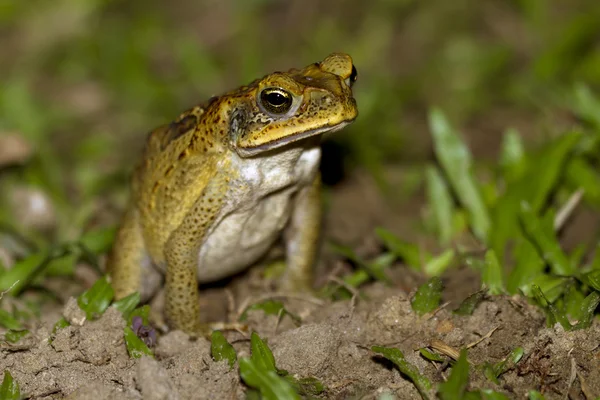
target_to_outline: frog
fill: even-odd
[[[173,122],[160,126],[148,134],[142,156],[132,175],[130,195],[107,262],[107,272],[117,300],[136,292],[140,293],[142,301],[147,301],[160,290],[164,290],[164,313],[168,328],[182,331],[192,336],[209,335],[211,324],[201,323],[199,284],[217,281],[236,274],[256,264],[278,241],[283,244],[286,266],[281,278],[280,289],[286,292],[303,292],[312,290],[313,267],[318,250],[322,214],[320,201],[321,181],[319,166],[322,154],[320,144],[323,134],[339,131],[354,121],[359,113],[352,89],[357,79],[357,70],[351,57],[344,53],[332,53],[322,60],[299,69],[271,73],[244,86],[215,97],[180,114]]]

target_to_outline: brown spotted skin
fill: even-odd
[[[348,54],[334,53],[319,63],[312,64],[301,70],[274,73],[184,112],[172,123],[156,129],[149,135],[143,156],[132,178],[132,196],[118,232],[108,266],[116,297],[121,298],[139,290],[145,300],[155,293],[160,283],[159,272],[165,275],[166,302],[165,311],[169,326],[194,335],[207,333],[207,327],[200,325],[198,283],[220,279],[251,265],[283,234],[285,240],[288,266],[282,286],[288,290],[307,290],[312,282],[312,265],[316,256],[320,221],[319,137],[324,133],[339,130],[357,118],[357,109],[351,88],[356,78],[356,71]]]

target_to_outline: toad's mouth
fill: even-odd
[[[243,147],[237,146],[236,151],[240,157],[251,157],[272,150],[276,149],[301,140],[321,134],[335,132],[341,130],[352,122],[352,120],[348,121],[345,121],[332,126],[329,125],[309,130],[286,136],[276,140],[260,145],[248,147]]]

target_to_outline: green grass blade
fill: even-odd
[[[361,257],[354,252],[350,247],[333,243],[329,243],[332,250],[342,256],[355,263],[357,267],[363,271],[374,280],[385,282],[387,284],[391,284],[391,280],[387,276],[383,270],[377,269],[372,268],[371,264],[366,261]]]
[[[121,312],[124,318],[127,320],[129,316],[141,301],[140,292],[135,292],[113,303],[112,306]]]
[[[507,291],[512,294],[516,293],[520,290],[525,291],[529,287],[532,280],[536,277],[543,273],[545,266],[545,261],[541,258],[532,242],[523,237],[519,237],[514,253],[515,265],[511,271],[507,280]]]
[[[600,128],[600,100],[593,93],[588,86],[582,83],[577,83],[574,87],[572,99],[569,103],[576,114],[582,118],[594,124],[597,129]]]
[[[267,315],[284,315],[288,313],[284,306],[282,302],[275,300],[270,299],[262,302],[256,303],[251,305],[246,308],[240,316],[239,321],[246,321],[248,312],[254,310],[261,310]],[[299,317],[294,316],[294,320]]]
[[[519,218],[521,210],[521,203],[526,200],[530,205],[533,213],[539,214],[549,195],[556,185],[569,155],[581,137],[580,133],[572,132],[562,136],[546,145],[534,159],[532,159],[526,172],[521,179],[509,185],[505,193],[497,201],[492,213],[493,229],[490,235],[490,245],[495,251],[502,264],[506,243],[511,239],[519,236]]]
[[[412,381],[423,399],[429,399],[429,392],[431,391],[432,385],[430,381],[423,375],[419,371],[416,367],[408,362],[401,351],[396,348],[390,348],[378,346],[373,346],[371,350],[382,355],[387,359],[395,364],[398,369]]]
[[[559,322],[565,331],[570,331],[572,327],[565,313],[558,309],[555,305],[548,301],[541,289],[536,285],[532,285],[533,294],[538,303],[545,311],[547,315],[549,322],[549,326],[554,325],[555,322]]]
[[[212,332],[211,339],[211,354],[214,360],[217,361],[227,360],[231,368],[237,360],[237,355],[235,350],[231,344],[229,343],[221,332],[217,330]]]
[[[93,286],[78,297],[78,306],[86,313],[86,317],[89,321],[97,318],[109,307],[114,295],[114,291],[108,281],[107,275],[96,281]]]
[[[545,397],[539,392],[535,390],[530,390],[528,393],[528,399],[531,400],[545,400]]]
[[[487,287],[490,294],[494,295],[498,295],[504,293],[503,272],[497,257],[493,249],[491,249],[486,252],[485,257],[484,270],[483,268],[482,281],[486,288]]]
[[[522,180],[509,185],[505,193],[498,199],[492,211],[492,224],[493,228],[490,235],[490,246],[495,252],[501,263],[503,262],[506,244],[511,239],[519,237],[519,233],[518,214],[520,201],[526,196],[522,187]]]
[[[467,353],[466,349],[462,349],[459,357],[452,369],[447,381],[440,384],[438,390],[438,394],[442,400],[455,400],[464,398],[468,384],[469,372],[469,364],[467,358]]]
[[[502,168],[502,174],[505,182],[513,182],[518,180],[522,176],[526,169],[526,161],[524,145],[520,134],[515,129],[511,128],[504,133],[503,137],[500,160],[500,164]]]
[[[426,170],[426,183],[428,202],[433,214],[433,218],[435,225],[435,229],[440,243],[445,244],[449,243],[453,235],[453,222],[454,204],[446,182],[439,171],[435,166],[428,166]]]
[[[113,226],[109,227],[102,227],[104,228],[89,231],[82,235],[79,241],[81,245],[93,253],[97,255],[105,253],[110,249],[114,241],[116,234],[116,227]]]
[[[587,252],[587,243],[578,243],[568,256],[569,263],[576,271],[580,265],[583,265],[583,260]]]
[[[28,334],[29,334],[29,330],[24,329],[22,330],[10,330],[5,333],[4,338],[7,341],[12,343],[16,343]]]
[[[429,123],[433,137],[435,153],[447,176],[458,199],[469,214],[471,227],[478,238],[486,243],[490,227],[490,219],[489,212],[483,201],[471,169],[471,155],[467,147],[463,142],[456,131],[452,128],[443,113],[437,109],[432,109],[429,114]]]
[[[511,351],[509,355],[503,360],[497,363],[485,365],[484,372],[485,376],[493,382],[500,385],[498,378],[503,374],[514,367],[522,358],[524,354],[524,349],[521,347],[517,347]]]
[[[277,370],[274,357],[270,349],[262,339],[261,339],[256,332],[252,332],[251,337],[251,358],[255,366],[262,369],[266,371],[270,371],[277,372]]]
[[[23,326],[20,321],[16,318],[9,312],[3,309],[0,309],[0,326],[5,327],[3,328],[14,330],[18,330],[23,329]]]
[[[597,243],[595,250],[594,257],[590,265],[590,269],[595,270],[600,270],[600,242],[598,245]],[[600,289],[596,289],[599,290],[600,290]]]
[[[575,284],[570,283],[567,287],[563,296],[562,295],[563,308],[571,320],[580,320],[584,317],[581,306],[584,302],[585,298],[586,297],[582,291],[580,286]]]
[[[313,396],[317,396],[325,391],[326,389],[322,382],[317,379],[313,377],[303,378],[298,379],[291,375],[287,375],[283,378],[291,385],[295,392],[302,396],[308,396],[308,398],[312,398]]]
[[[394,254],[386,252],[375,257],[374,259],[367,262],[368,267],[373,273],[371,274],[367,273],[365,269],[360,269],[343,277],[343,281],[346,286],[357,288],[364,283],[368,282],[374,276],[385,274],[385,270],[396,260],[396,256]],[[323,292],[326,297],[351,299],[353,295],[346,287],[337,284],[325,286]],[[291,314],[285,311],[297,321],[301,321],[299,317]],[[387,284],[390,279],[385,275],[386,279],[384,282]]]
[[[60,319],[54,324],[51,334],[52,336],[56,335],[56,334],[58,331],[67,327],[71,325],[70,324],[64,317]]]
[[[440,362],[444,362],[444,358],[438,354],[433,352],[426,348],[420,348],[419,351],[421,355],[421,356],[430,361]]]
[[[470,295],[464,300],[461,303],[457,309],[453,311],[456,314],[465,316],[472,315],[477,306],[485,299],[486,295],[486,291],[481,290]]]
[[[572,328],[576,329],[586,329],[590,327],[593,321],[594,317],[594,313],[600,302],[600,292],[594,291],[587,296],[583,301],[581,305],[581,309],[580,313],[581,317],[580,321]]]
[[[574,158],[566,165],[566,178],[574,188],[580,188],[584,190],[584,198],[598,206],[600,203],[600,177],[595,168],[582,158]]]
[[[431,258],[423,267],[423,272],[428,276],[440,276],[444,272],[450,267],[455,256],[455,251],[453,248],[449,248],[440,254]]]
[[[540,274],[530,281],[527,285],[523,287],[523,293],[527,296],[534,297],[533,287],[536,286],[543,292],[545,298],[551,303],[553,303],[557,300],[564,294],[570,283],[570,279],[568,278],[558,277],[546,274]]]
[[[354,272],[343,277],[344,284],[350,287],[357,288],[361,285],[369,281],[371,277],[363,270],[359,270]],[[336,298],[343,299],[349,299],[353,297],[353,294],[345,287],[337,284],[333,284],[326,287],[327,290],[325,291],[326,297]]]
[[[530,194],[528,198],[531,207],[534,212],[539,212],[545,203],[548,196],[556,184],[570,153],[581,138],[581,134],[577,132],[572,132],[564,135],[553,141],[542,152],[536,160],[536,165],[529,170],[536,176],[529,181]]]
[[[67,246],[70,248],[61,256],[54,257],[50,260],[49,260],[46,266],[45,271],[48,276],[71,276],[74,274],[77,261],[80,259],[81,253],[80,249],[74,246]]]
[[[600,291],[600,269],[592,269],[591,271],[583,275],[582,278],[583,282],[591,286],[594,290],[599,291]]]
[[[552,222],[554,218],[545,218],[542,220],[536,215],[529,203],[523,202],[521,206],[521,219],[525,233],[539,251],[540,255],[549,263],[553,273],[564,276],[570,276],[576,273],[567,256],[561,248],[554,232]]]
[[[386,248],[393,254],[402,260],[408,265],[412,267],[416,270],[420,270],[422,263],[429,261],[430,257],[427,253],[421,251],[417,245],[410,243],[404,241],[388,230],[380,227],[375,229],[376,235],[380,238]]]
[[[480,391],[482,400],[509,400],[509,397],[499,392],[494,391],[490,389],[485,389]]]
[[[267,370],[261,365],[257,365],[257,361],[250,358],[244,357],[239,360],[239,365],[240,375],[243,381],[250,387],[258,389],[265,400],[299,400],[300,396],[294,391],[292,387],[285,379],[281,377],[273,370]]]
[[[433,311],[440,305],[443,286],[441,279],[438,277],[433,277],[424,284],[420,286],[411,302],[412,309],[420,316]]]
[[[0,399],[5,400],[20,400],[21,397],[18,383],[14,380],[12,376],[8,370],[4,370],[4,377],[1,385],[0,386]]]
[[[14,296],[20,293],[31,281],[47,264],[49,260],[47,251],[41,251],[30,255],[17,263],[11,268],[11,269],[0,274],[0,291],[5,291],[10,288],[9,293]]]
[[[145,355],[153,357],[153,352],[149,348],[144,342],[143,340],[139,338],[133,330],[127,325],[124,329],[124,337],[127,350],[131,358],[139,358]]]

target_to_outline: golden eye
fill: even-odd
[[[282,114],[286,113],[290,110],[293,101],[292,96],[290,93],[279,88],[265,88],[260,94],[260,100],[265,110],[271,113],[276,114]]]

